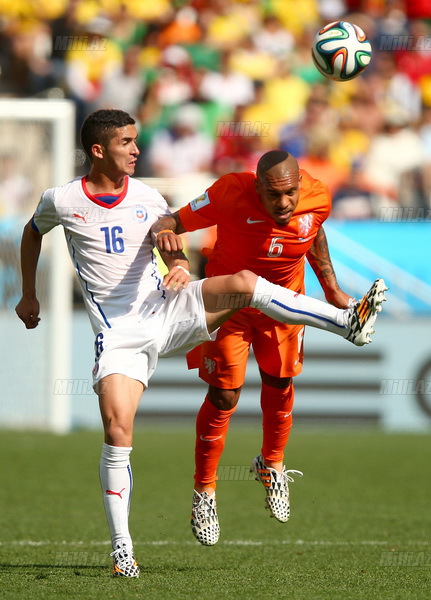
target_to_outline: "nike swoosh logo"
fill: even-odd
[[[216,441],[222,438],[222,435],[218,436],[216,436],[208,438],[204,437],[201,435],[200,434],[200,439],[205,442],[211,442]]]
[[[254,220],[249,217],[247,220],[248,225],[249,224],[259,223],[266,222],[263,220]]]

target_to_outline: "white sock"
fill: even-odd
[[[346,309],[339,309],[327,303],[293,291],[272,283],[261,277],[258,277],[251,301],[250,306],[258,309],[265,314],[278,321],[291,324],[303,324],[332,332],[345,338],[349,332],[347,321],[350,311]]]
[[[104,506],[111,537],[113,549],[119,544],[125,543],[132,545],[128,524],[130,500],[133,484],[132,474],[129,459],[133,447],[115,447],[104,443],[103,445],[99,471],[103,495]]]

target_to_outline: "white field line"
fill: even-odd
[[[299,540],[267,540],[263,541],[247,540],[228,540],[219,542],[218,546],[224,545],[229,546],[333,546],[390,546],[396,544],[409,545],[430,546],[431,542],[427,541],[416,541],[412,540],[400,542],[390,541],[368,540],[345,541],[327,540]],[[76,541],[24,540],[13,540],[9,541],[0,541],[0,546],[18,546],[22,547],[29,546],[48,546],[61,547],[110,545],[109,541]],[[135,541],[133,546],[200,546],[199,542],[195,541],[153,540],[155,541]]]

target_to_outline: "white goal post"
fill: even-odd
[[[72,278],[63,229],[56,226],[44,242],[42,250],[47,262],[47,288],[42,290],[47,309],[39,329],[44,329],[43,333],[24,330],[24,326],[15,315],[11,306],[2,306],[0,312],[3,334],[1,342],[3,366],[7,365],[3,378],[14,378],[13,385],[6,385],[0,410],[1,426],[43,428],[58,433],[69,432],[71,425],[70,397],[67,393],[55,395],[55,382],[70,380],[71,367]],[[18,167],[21,176],[27,178],[41,188],[34,191],[34,197],[39,197],[44,189],[65,183],[74,178],[75,152],[75,108],[73,102],[67,100],[10,98],[0,100],[0,154],[20,163]],[[26,207],[30,212],[24,215],[27,221],[37,205],[32,197],[32,208]],[[43,164],[48,164],[42,177],[35,177]],[[19,248],[14,247],[14,255],[10,260],[18,261]],[[0,236],[0,247],[6,237]],[[41,366],[32,370],[33,363]],[[21,347],[14,353],[18,343]],[[23,162],[29,152],[27,162]]]

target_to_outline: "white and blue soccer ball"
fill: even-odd
[[[370,63],[372,54],[372,47],[365,33],[358,25],[345,21],[336,21],[325,26],[315,35],[312,46],[312,58],[317,69],[328,78],[337,81],[348,81],[358,76]]]

